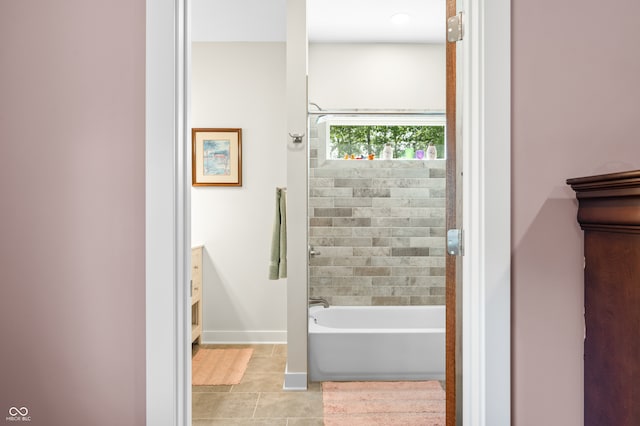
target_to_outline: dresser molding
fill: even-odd
[[[566,181],[574,190],[579,203],[578,221],[583,229],[599,229],[614,232],[640,232],[640,210],[637,203],[640,198],[640,171],[631,171],[629,172],[617,173],[570,179]]]
[[[619,426],[640,426],[640,308],[640,209],[640,171],[625,172],[566,180],[575,191],[579,206],[577,218],[584,232],[585,339],[584,351],[584,426],[614,425]]]

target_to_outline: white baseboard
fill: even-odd
[[[288,372],[288,363],[285,372],[285,377],[283,387],[284,390],[289,391],[307,391],[307,372],[297,372],[299,373]]]
[[[287,331],[258,330],[236,331],[226,330],[228,331],[209,331],[205,330],[202,334],[201,342],[204,344],[250,344],[254,343],[259,344],[286,344],[287,340]]]

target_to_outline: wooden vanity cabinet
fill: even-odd
[[[202,246],[192,247],[191,264],[191,296],[192,318],[192,342],[201,343],[202,325],[202,289],[203,275],[202,270],[203,248]]]
[[[578,221],[584,232],[585,269],[584,274],[586,335],[584,345],[584,425],[589,426],[635,426],[640,425],[640,171],[619,173],[571,179],[566,182],[574,189],[579,204]]]

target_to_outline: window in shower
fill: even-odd
[[[434,149],[434,156],[438,159],[445,159],[445,119],[443,115],[409,119],[398,117],[372,117],[368,118],[356,117],[329,118],[323,123],[319,122],[324,141],[324,158],[333,160],[346,159],[415,159],[420,160],[429,158],[429,151]]]

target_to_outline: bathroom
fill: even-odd
[[[290,142],[282,137],[287,134],[286,85],[286,47],[284,41],[284,16],[268,16],[273,11],[266,7],[254,12],[279,25],[274,33],[254,26],[253,39],[241,34],[214,32],[221,23],[209,20],[206,26],[192,21],[191,123],[193,128],[242,128],[242,186],[193,187],[191,193],[192,246],[203,245],[202,343],[277,344],[287,343],[287,279],[268,280],[268,271],[274,215],[274,189],[287,186],[287,158]],[[368,114],[315,114],[309,114],[309,181],[299,183],[309,188],[309,242],[320,254],[310,259],[309,296],[324,297],[333,305],[444,305],[444,152],[439,152],[439,160],[395,159],[391,161],[379,160],[327,160],[326,129],[332,122],[372,120]],[[348,110],[389,111],[395,114],[373,116],[389,125],[442,120],[445,107],[445,43],[341,43],[316,41],[309,44],[308,98],[311,110]],[[244,20],[229,13],[224,18],[240,31]],[[354,221],[377,226],[326,226],[329,220],[334,223]],[[416,117],[403,116],[398,110],[427,112]],[[348,188],[348,184],[362,185],[357,188]]]

